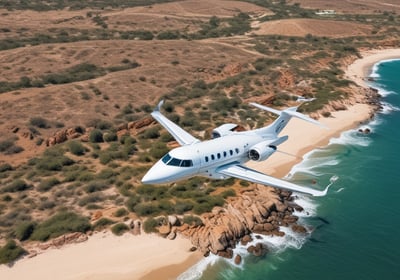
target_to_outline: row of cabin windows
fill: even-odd
[[[212,154],[211,153],[210,158],[208,157],[209,156],[205,156],[205,162],[209,162],[210,159],[211,157],[211,160],[220,159],[222,158],[220,157],[224,157],[224,158],[228,156],[228,152],[226,151],[225,151],[221,153],[217,153],[216,155]],[[240,152],[238,148],[235,148],[235,150],[229,150],[229,155],[232,156],[233,156],[234,152],[236,152],[236,154],[240,154],[238,153]]]

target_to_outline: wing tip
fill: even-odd
[[[160,111],[161,108],[164,103],[164,99],[162,99],[157,105],[154,109],[153,111],[156,112]]]

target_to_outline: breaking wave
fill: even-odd
[[[389,59],[385,60],[382,60],[374,64],[372,68],[371,73],[369,76],[373,78],[378,78],[381,76],[378,73],[379,67],[381,64],[389,62],[396,61],[400,60],[400,59]]]

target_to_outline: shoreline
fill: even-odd
[[[50,249],[30,259],[24,258],[18,261],[11,267],[0,265],[0,278],[11,279],[52,279],[56,277],[61,280],[66,279],[117,279],[121,280],[130,279],[174,279],[203,258],[201,252],[188,252],[192,245],[189,240],[179,236],[174,240],[170,240],[151,234],[142,234],[138,236],[128,234],[118,237],[109,232],[105,233],[98,233],[90,237],[88,241],[78,244],[68,245],[58,249]],[[339,136],[342,132],[356,127],[371,118],[373,111],[373,105],[359,103],[347,107],[345,111],[333,112],[331,117],[318,120],[329,128],[328,130],[303,122],[294,118],[283,131],[281,135],[289,135],[289,140],[280,146],[280,150],[295,155],[295,158],[281,153],[276,153],[264,162],[252,162],[247,165],[251,167],[274,176],[282,177],[288,174],[293,166],[301,161],[305,153],[320,147],[326,146],[331,138]],[[400,49],[389,49],[387,50],[373,50],[362,52],[362,58],[347,66],[345,77],[353,81],[358,85],[364,88],[370,87],[366,80],[374,64],[382,60],[400,58]]]

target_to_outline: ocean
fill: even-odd
[[[182,274],[178,279],[225,280],[246,279],[291,280],[329,279],[352,280],[356,279],[373,280],[400,279],[400,108],[400,60],[385,60],[374,65],[371,76],[374,77],[373,87],[377,88],[382,96],[383,109],[368,123],[361,127],[371,129],[370,135],[359,134],[358,129],[343,132],[340,137],[331,139],[326,147],[312,151],[305,156],[304,160],[293,168],[287,178],[294,182],[301,183],[315,178],[321,186],[329,184],[331,178],[337,178],[326,197],[316,198],[299,196],[298,203],[306,209],[303,213],[299,213],[301,223],[307,225],[313,232],[307,236],[295,234],[288,229],[283,229],[286,233],[285,237],[264,237],[264,242],[270,247],[270,252],[263,258],[256,258],[248,255],[245,248],[239,246],[234,252],[245,256],[241,265],[237,266],[231,261],[214,256],[206,258]]]

